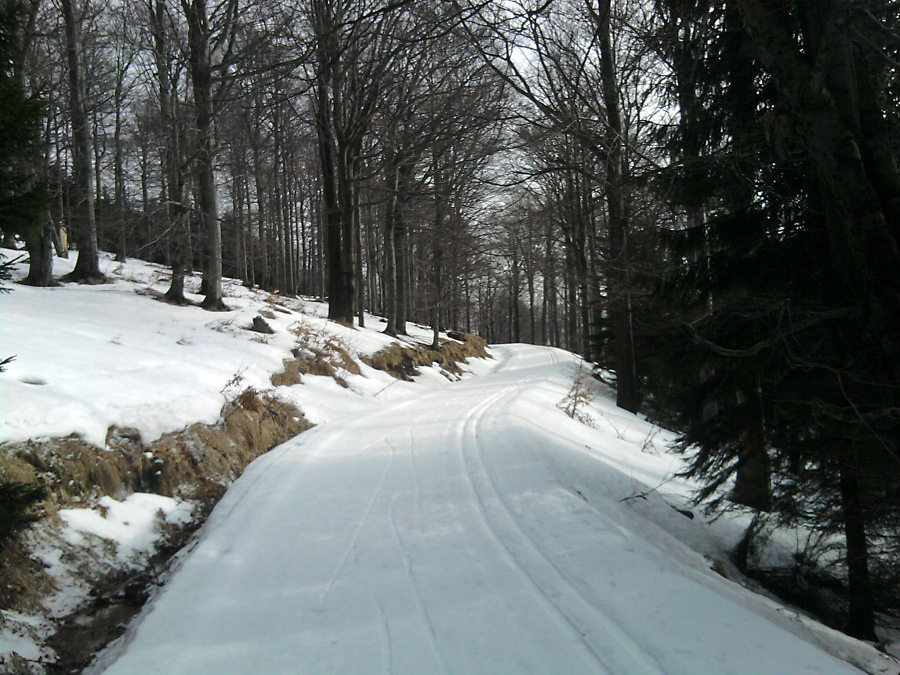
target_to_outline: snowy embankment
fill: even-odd
[[[278,371],[298,341],[295,331],[300,327],[340,339],[353,355],[371,354],[396,342],[377,331],[384,328],[377,317],[367,317],[374,330],[358,331],[325,321],[328,306],[317,302],[292,300],[249,289],[232,280],[225,281],[225,296],[230,312],[210,313],[197,306],[176,307],[152,300],[148,293],[166,290],[167,269],[132,258],[121,265],[104,253],[100,268],[114,283],[94,286],[67,285],[46,289],[9,284],[11,292],[0,296],[4,322],[0,332],[0,357],[16,355],[0,382],[0,443],[44,436],[58,437],[74,433],[103,448],[109,426],[136,428],[145,442],[196,422],[215,423],[225,398],[244,387],[271,388],[270,376]],[[330,396],[332,378],[311,378],[318,397],[307,396],[309,420],[318,423],[339,417],[367,404],[361,397]],[[387,375],[363,366],[366,376],[353,381],[358,393],[375,393],[393,380]],[[252,321],[262,310],[275,332],[270,336],[247,331]],[[54,274],[70,272],[76,258],[74,253],[70,259],[55,259]],[[431,333],[412,325],[411,338],[424,341]],[[188,278],[189,290],[198,290],[199,278]],[[203,297],[189,292],[186,296],[198,303]],[[10,258],[17,252],[2,250]]]
[[[0,297],[0,359],[15,356],[0,376],[0,453],[22,451],[24,441],[59,438],[74,434],[96,447],[100,455],[115,455],[107,442],[110,428],[127,429],[146,445],[194,423],[217,424],[224,404],[248,388],[271,392],[301,408],[308,421],[319,424],[369,410],[416,387],[359,363],[363,377],[337,373],[352,380],[346,390],[329,376],[303,375],[303,385],[272,387],[271,377],[295,351],[319,347],[326,340],[347,350],[356,361],[397,342],[378,332],[384,326],[377,317],[367,317],[373,330],[355,330],[326,321],[327,305],[248,289],[229,279],[224,284],[229,312],[209,313],[196,306],[176,307],[155,300],[168,286],[168,270],[133,258],[122,264],[102,253],[101,268],[112,283],[94,286],[66,285],[50,288],[34,288],[9,282]],[[57,589],[41,600],[46,611],[28,614],[5,611],[0,619],[0,671],[4,654],[14,651],[31,660],[55,658],[42,641],[55,629],[53,623],[88,601],[90,590],[78,568],[136,569],[146,565],[169,526],[184,524],[193,503],[157,495],[108,495],[99,490],[89,498],[66,497],[72,507],[55,512],[26,537],[29,548]],[[274,331],[270,336],[248,330],[255,316],[263,316]],[[75,254],[69,259],[54,259],[54,272],[58,277],[73,269]],[[199,277],[187,278],[188,298],[199,303]],[[430,331],[411,324],[411,341],[430,341]],[[422,376],[433,384],[450,383],[434,369]],[[23,260],[17,265],[16,278],[24,278],[26,266]],[[2,250],[7,259],[22,257],[22,252]],[[57,475],[46,473],[47,483],[58,483]]]
[[[856,659],[864,658],[852,641],[801,621],[798,616],[718,575],[704,555],[722,555],[721,544],[704,522],[675,511],[669,500],[681,501],[684,487],[670,480],[672,460],[659,452],[662,435],[640,419],[616,410],[606,395],[585,412],[596,422],[596,430],[569,418],[555,406],[565,395],[579,364],[571,354],[549,348],[515,345],[496,347],[493,372],[437,391],[428,391],[341,423],[324,425],[289,442],[254,463],[217,506],[198,545],[126,641],[104,657],[111,673],[373,672],[607,672],[611,673],[790,672],[852,673],[855,669],[819,647]],[[628,498],[662,483],[666,487],[641,499]],[[878,656],[865,667],[890,667]]]
[[[559,410],[581,369],[577,357],[556,349],[514,345],[494,348],[495,360],[471,362],[468,376],[456,383],[427,368],[415,383],[400,382],[363,365],[360,376],[342,372],[349,390],[327,377],[304,376],[302,384],[274,389],[320,425],[253,462],[216,507],[194,548],[127,635],[104,654],[97,669],[131,673],[276,672],[853,672],[848,661],[869,672],[896,673],[896,661],[740,586],[738,574],[723,562],[745,523],[740,516],[708,523],[699,511],[691,520],[682,511],[694,486],[673,476],[681,461],[666,452],[672,435],[616,408],[610,392],[587,377],[594,399],[579,408],[580,423]],[[275,334],[265,337],[243,330],[266,305],[267,296],[229,283],[226,301],[234,310],[223,315],[167,306],[137,292],[159,283],[163,270],[131,260],[118,271],[113,286],[16,289],[0,299],[5,317],[0,353],[18,356],[0,379],[0,441],[78,432],[102,447],[108,425],[133,427],[146,439],[195,421],[215,422],[225,398],[248,386],[272,390],[269,379],[296,345],[297,324],[340,340],[355,357],[391,344],[374,316],[366,320],[375,330],[350,329],[325,322],[323,304],[289,301],[267,313]],[[85,508],[68,521],[71,536],[107,536],[122,551],[128,526],[139,519],[111,503],[102,524]],[[35,647],[7,632],[0,651]],[[104,259],[108,274],[118,265]],[[132,533],[135,547],[147,542]],[[425,342],[426,329],[412,336]]]

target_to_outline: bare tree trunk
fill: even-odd
[[[369,195],[366,204],[366,239],[365,243],[367,254],[367,278],[369,308],[371,312],[383,311],[384,299],[380,287],[378,272],[376,242],[375,230],[378,219],[377,213],[371,203],[371,195]]]
[[[624,150],[624,131],[619,106],[619,95],[610,30],[610,0],[593,0],[586,0],[594,19],[601,56],[601,80],[607,119],[605,166],[605,191],[609,213],[608,222],[610,246],[609,272],[607,276],[609,281],[610,311],[613,320],[617,387],[617,406],[635,413],[640,405],[640,394],[634,347],[629,279],[630,273],[627,240],[629,221],[625,182],[628,174]]]
[[[65,244],[63,244],[64,253],[57,252],[62,257],[68,258],[70,244],[68,234],[66,233],[73,232],[72,224],[73,220],[71,204],[71,191],[59,189],[58,198],[58,209],[61,216],[60,231],[60,241],[65,240]],[[58,131],[56,153],[58,157],[63,157],[63,161],[59,162],[58,167],[57,178],[59,185],[64,185],[67,173],[67,163],[65,160],[65,155],[61,150],[61,144],[59,140],[62,133]]]
[[[354,186],[354,210],[356,214],[356,221],[354,233],[355,265],[354,264],[356,290],[357,294],[356,299],[358,324],[360,328],[365,327],[366,290],[365,277],[363,267],[362,231],[361,212],[359,202],[359,190],[358,186]]]
[[[244,238],[244,253],[247,259],[245,285],[251,288],[257,283],[256,268],[256,248],[253,234],[251,200],[250,196],[248,171],[243,153],[240,160],[240,169],[238,178],[241,189],[242,202],[245,209]]]
[[[434,157],[433,161],[434,185],[434,230],[432,234],[432,287],[431,318],[433,334],[431,348],[440,349],[441,298],[443,293],[443,239],[448,219],[445,186],[438,158]]]
[[[125,79],[131,63],[131,58],[121,52],[121,48],[116,50],[116,80],[114,96],[115,121],[114,126],[114,195],[116,214],[117,237],[116,260],[120,262],[125,262],[127,252],[126,205],[126,198],[123,155],[124,151],[122,139],[123,120],[122,116],[125,94]]]
[[[529,301],[529,340],[533,345],[538,343],[537,335],[536,300],[536,292],[534,275],[532,271],[526,278]]]
[[[56,239],[50,212],[49,199],[45,196],[37,221],[19,232],[23,237],[29,257],[29,271],[23,283],[35,286],[45,287],[53,284],[52,271],[52,245]],[[26,56],[35,37],[35,24],[41,0],[32,0],[23,7],[27,12],[27,19],[20,44],[12,55],[13,63],[13,77],[23,93],[28,91],[25,80]],[[46,141],[41,159],[35,157],[33,169],[35,178],[28,182],[34,187],[39,175],[44,182],[48,182],[50,170],[49,157],[51,130],[51,121],[48,116],[40,132]],[[8,248],[16,248],[14,230],[10,229],[5,232],[3,245]]]
[[[221,227],[218,210],[218,199],[215,175],[215,154],[213,134],[212,67],[209,40],[209,23],[206,0],[181,0],[182,8],[189,25],[190,61],[195,107],[196,123],[195,127],[197,143],[196,171],[201,225],[207,233],[207,267],[203,274],[206,294],[201,306],[206,309],[216,311],[227,309],[223,300],[222,275],[222,250]]]
[[[405,335],[407,316],[407,293],[406,272],[407,268],[406,243],[406,225],[404,221],[404,208],[406,204],[409,187],[410,168],[405,165],[391,165],[388,172],[389,182],[389,193],[386,207],[385,228],[385,299],[387,319],[388,323],[385,332],[391,335]]]
[[[154,233],[152,229],[152,223],[150,207],[149,188],[150,173],[151,169],[149,143],[141,143],[139,161],[140,171],[141,214],[140,219],[141,230],[145,239],[145,243],[140,250],[140,256],[147,260],[157,261],[158,245],[154,244]],[[163,165],[161,169],[163,185],[166,185],[165,168]],[[163,190],[160,194],[164,197],[167,193]]]
[[[261,288],[268,289],[272,287],[266,225],[267,209],[265,203],[265,196],[267,188],[267,182],[264,178],[264,169],[260,155],[260,140],[257,138],[252,141],[254,187],[255,191],[257,207],[258,233],[261,257],[261,263],[260,276],[256,281]]]
[[[324,0],[312,4],[312,28],[318,39],[316,53],[318,67],[315,86],[314,111],[324,200],[326,229],[326,256],[328,268],[328,289],[329,319],[353,325],[355,297],[355,229],[359,221],[354,211],[354,194],[362,138],[357,133],[349,131],[344,117],[353,113],[347,109],[354,104],[344,99],[345,78],[341,39],[342,6]]]
[[[543,293],[542,306],[542,343],[546,345],[555,345],[555,332],[553,328],[554,310],[556,300],[556,291],[554,282],[556,275],[556,267],[554,263],[553,248],[553,230],[552,221],[547,218],[544,236]]]
[[[166,0],[155,0],[154,4],[147,4],[154,41],[154,58],[157,71],[157,82],[162,126],[165,137],[165,146],[163,150],[163,176],[166,220],[170,230],[172,279],[164,298],[171,303],[181,305],[189,304],[184,295],[185,259],[188,251],[184,204],[185,196],[185,181],[181,166],[181,147],[174,108],[174,100],[169,73],[169,51],[166,30]],[[145,170],[142,179],[142,193],[146,211],[148,200]]]
[[[35,228],[35,233],[25,236],[25,246],[29,256],[29,271],[22,283],[33,286],[46,287],[53,284],[52,271],[53,252],[52,247],[52,222],[50,216],[49,207],[42,209],[41,224]]]
[[[396,221],[393,233],[397,275],[397,288],[395,330],[398,335],[407,335],[406,325],[409,318],[411,302],[409,277],[411,270],[408,231],[406,219],[406,209],[408,202],[408,194],[410,175],[409,167],[401,170],[397,211],[395,215]]]
[[[106,280],[100,271],[94,203],[94,194],[91,138],[86,107],[82,56],[81,13],[77,13],[74,4],[77,0],[62,0],[66,37],[73,143],[73,161],[75,212],[75,231],[78,244],[78,257],[73,271],[65,277],[66,281],[100,283]]]
[[[323,198],[325,214],[324,232],[325,244],[325,258],[327,262],[327,283],[329,306],[329,318],[350,322],[352,318],[352,309],[349,313],[349,318],[340,306],[340,300],[334,295],[339,293],[341,281],[340,269],[341,261],[341,211],[338,203],[337,180],[335,173],[333,146],[334,142],[328,110],[327,92],[323,89],[327,84],[322,83],[318,95],[318,104],[316,112],[319,153],[322,176]]]
[[[864,640],[875,641],[874,602],[872,587],[868,566],[868,548],[862,494],[858,476],[856,453],[852,453],[845,460],[840,473],[840,486],[845,535],[847,546],[848,581],[850,602],[848,621],[845,630],[849,635]]]
[[[521,342],[521,323],[519,307],[519,297],[521,292],[520,283],[521,270],[520,272],[519,243],[514,237],[511,243],[511,251],[512,255],[511,259],[510,280],[510,300],[509,304],[510,312],[510,341],[517,342]]]

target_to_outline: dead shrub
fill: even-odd
[[[258,393],[254,388],[250,387],[245,389],[238,398],[238,404],[245,410],[256,412],[261,412],[263,408],[262,402]]]
[[[565,397],[556,406],[565,412],[570,418],[575,419],[589,426],[594,426],[594,422],[590,415],[583,410],[590,403],[594,396],[593,390],[590,384],[591,376],[591,371],[585,368],[582,360],[571,386]]]
[[[302,383],[300,364],[298,360],[287,359],[283,361],[283,371],[273,374],[270,379],[273,386],[290,386]]]
[[[328,334],[324,329],[317,328],[310,321],[302,320],[292,325],[290,330],[296,337],[296,346],[292,351],[294,358],[283,362],[284,370],[272,376],[271,381],[274,386],[301,384],[302,375],[317,375],[330,377],[345,389],[348,385],[345,377],[347,373],[360,374],[359,366],[340,339]]]

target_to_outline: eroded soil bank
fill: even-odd
[[[8,622],[19,616],[43,617],[42,621],[21,626],[33,642],[50,648],[54,654],[34,660],[0,657],[0,672],[81,672],[95,652],[124,631],[126,623],[138,612],[174,554],[186,544],[230,485],[255,458],[311,426],[297,408],[250,388],[224,407],[216,425],[194,425],[146,444],[134,429],[110,429],[105,448],[94,447],[75,437],[34,440],[0,446],[0,479],[41,483],[50,494],[42,504],[43,518],[34,530],[0,551],[0,606]],[[93,507],[104,495],[120,500],[136,492],[147,492],[190,501],[194,506],[192,522],[182,525],[165,525],[154,555],[138,565],[113,565],[100,540],[96,546],[77,547],[64,538],[60,509]],[[39,546],[61,551],[60,559],[73,578],[60,581],[33,555]],[[66,591],[83,597],[73,610],[60,614],[52,600]],[[73,588],[59,588],[63,582]]]

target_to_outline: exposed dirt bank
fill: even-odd
[[[0,672],[80,672],[95,651],[120,634],[128,620],[137,613],[173,554],[180,550],[204,520],[226,489],[255,458],[311,426],[297,408],[249,388],[222,409],[220,421],[214,425],[194,425],[146,444],[134,429],[110,429],[105,448],[94,447],[75,437],[33,440],[0,446],[0,479],[40,483],[48,489],[49,496],[42,504],[44,517],[34,531],[0,552],[0,609],[47,619],[28,636],[40,644],[45,639],[48,625],[56,630],[44,643],[55,652],[55,662],[14,659],[0,660]],[[157,552],[142,565],[114,566],[93,547],[76,547],[62,537],[61,509],[92,507],[104,495],[120,500],[135,492],[147,492],[188,500],[194,504],[193,522],[180,526],[166,525]],[[73,577],[70,581],[85,598],[71,611],[63,614],[49,607],[61,584],[33,554],[37,546],[48,546],[62,552],[60,558]]]

